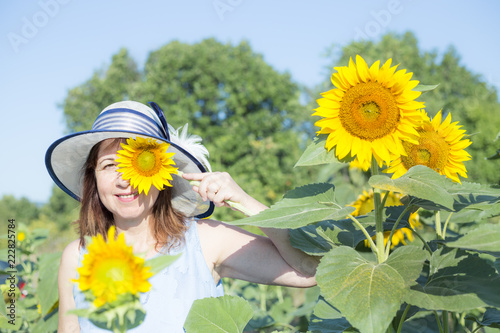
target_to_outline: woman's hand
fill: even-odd
[[[246,211],[256,214],[265,209],[267,209],[267,207],[246,193],[232,178],[227,172],[212,172],[210,173],[185,173],[182,175],[184,179],[192,181],[200,181],[199,185],[193,186],[193,190],[200,194],[203,200],[210,200],[218,207],[224,206],[234,208],[226,202],[229,201],[240,204],[244,207]]]

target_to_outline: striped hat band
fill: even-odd
[[[169,137],[162,125],[156,122],[152,117],[152,115],[147,115],[137,111],[125,108],[117,108],[115,109],[108,109],[100,114],[95,121],[92,127],[92,131],[101,131],[140,132],[149,136],[163,138],[169,141]]]

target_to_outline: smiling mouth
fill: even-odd
[[[117,195],[118,198],[125,199],[132,199],[139,196],[138,192],[134,192],[134,193],[119,195]]]

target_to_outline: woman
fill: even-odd
[[[255,235],[233,226],[209,219],[199,219],[210,215],[215,207],[228,206],[227,201],[239,203],[246,212],[257,213],[267,208],[242,190],[227,173],[208,172],[207,151],[199,142],[199,138],[187,135],[187,125],[180,134],[167,125],[163,113],[155,103],[150,103],[152,108],[137,102],[128,101],[112,104],[101,112],[90,131],[77,133],[65,137],[53,143],[46,154],[46,165],[51,176],[62,189],[82,203],[78,222],[80,238],[69,244],[63,252],[59,273],[59,332],[96,332],[101,331],[87,320],[65,313],[70,309],[87,307],[84,296],[72,280],[77,279],[77,270],[86,251],[85,236],[106,235],[109,228],[114,225],[118,233],[123,233],[127,244],[132,245],[135,253],[145,253],[146,259],[163,254],[183,253],[173,264],[151,278],[152,289],[140,297],[146,312],[145,321],[133,332],[183,332],[182,326],[193,301],[200,298],[222,296],[223,292],[220,280],[224,277],[235,278],[257,283],[299,287],[315,286],[314,277],[317,261],[291,246],[287,230],[261,228],[268,237]],[[169,145],[165,156],[171,156],[181,176],[173,174],[164,188],[150,185],[131,186],[134,176],[129,176],[119,164],[122,146],[139,138],[150,138]],[[188,181],[199,181],[198,185],[192,186]]]

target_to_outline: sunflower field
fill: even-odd
[[[185,323],[186,332],[406,332],[410,333],[497,332],[500,327],[500,180],[498,173],[500,122],[489,114],[500,111],[497,94],[459,65],[453,50],[446,52],[438,64],[436,53],[421,53],[411,32],[401,36],[385,35],[379,43],[355,42],[342,48],[324,84],[306,91],[311,100],[304,106],[298,100],[299,87],[267,66],[243,43],[236,47],[209,40],[193,45],[169,44],[151,54],[142,74],[124,51],[118,52],[107,72],[94,75],[87,83],[70,91],[63,105],[69,131],[86,130],[85,119],[96,118],[88,113],[78,115],[77,109],[93,112],[123,96],[142,101],[168,90],[187,97],[180,102],[165,94],[161,103],[174,110],[173,123],[190,116],[213,155],[213,170],[228,170],[242,187],[271,208],[246,219],[233,212],[217,211],[213,217],[258,233],[259,227],[289,229],[291,245],[320,260],[314,288],[302,289],[260,285],[225,278],[223,297],[195,301]],[[75,216],[76,206],[55,191],[51,200],[30,224],[9,218],[14,233],[1,236],[2,249],[16,249],[16,262],[9,261],[8,250],[0,259],[0,285],[5,306],[0,303],[0,332],[56,332],[58,315],[57,272],[63,244],[73,235],[66,222]],[[128,261],[138,277],[136,283],[107,295],[87,277],[82,266],[80,282],[94,301],[92,309],[72,312],[91,319],[111,331],[124,332],[138,325],[144,316],[137,303],[137,294],[148,289],[148,278],[171,261],[140,261],[121,239],[110,242],[94,238],[95,253],[109,253],[108,246],[120,255],[109,260]],[[169,80],[168,56],[172,52],[195,68],[206,68],[204,75],[191,73],[194,81]],[[220,68],[203,60],[206,54],[220,55]],[[252,81],[251,77],[262,77],[263,70],[269,79]],[[232,77],[234,73],[244,72],[244,77]],[[15,303],[15,327],[11,312]],[[115,73],[127,73],[122,79]],[[248,68],[260,68],[255,73]]]

